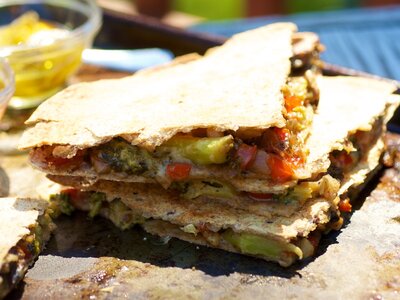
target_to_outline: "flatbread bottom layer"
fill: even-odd
[[[137,214],[147,218],[158,219],[181,226],[192,224],[196,227],[201,228],[206,224],[209,231],[216,232],[227,229],[231,229],[238,233],[244,232],[267,237],[286,242],[299,236],[304,238],[320,224],[328,223],[332,213],[336,214],[337,198],[330,200],[322,198],[311,199],[305,202],[302,207],[292,212],[289,216],[267,215],[262,213],[250,212],[245,207],[241,208],[233,207],[217,200],[204,197],[188,200],[179,197],[153,185],[137,184],[129,184],[107,181],[99,181],[89,187],[73,185],[74,187],[87,191],[104,193],[108,202],[118,199]],[[268,207],[268,202],[262,204]],[[279,205],[286,205],[284,202]]]
[[[311,254],[305,254],[302,247],[312,233],[325,228],[330,221],[339,219],[337,209],[338,198],[330,200],[322,198],[311,199],[305,202],[301,208],[294,211],[289,217],[273,215],[268,216],[250,212],[244,208],[235,208],[213,199],[197,198],[189,201],[168,193],[161,188],[139,184],[127,184],[116,182],[103,181],[97,183],[93,186],[81,187],[80,195],[70,202],[77,208],[90,211],[89,216],[99,214],[105,216],[121,228],[128,228],[127,224],[139,224],[148,232],[162,236],[167,235],[197,244],[204,245],[229,251],[260,257],[266,260],[275,261],[285,267]],[[76,191],[69,195],[76,194]]]

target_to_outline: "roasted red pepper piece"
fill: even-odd
[[[345,168],[353,163],[353,158],[350,153],[348,153],[345,151],[339,151],[341,152],[336,152],[330,156],[330,159],[338,166],[342,168]]]
[[[288,113],[292,112],[294,108],[298,107],[299,106],[303,105],[303,99],[299,97],[295,96],[289,96],[285,98],[285,107]]]
[[[286,128],[282,128],[274,127],[273,130],[279,141],[283,142],[287,140],[289,137],[289,130]]]
[[[253,193],[249,192],[248,195],[251,198],[258,201],[268,201],[273,199],[273,194],[269,193]]]
[[[264,149],[268,152],[277,153],[275,154],[283,155],[288,151],[289,147],[289,130],[285,128],[280,128],[274,127],[274,128],[267,129],[263,135],[261,142],[260,147]]]
[[[175,181],[179,181],[187,179],[190,173],[192,165],[188,163],[173,163],[166,166],[166,173],[168,177]]]
[[[59,193],[68,195],[71,200],[76,200],[80,195],[79,196],[80,192],[78,189],[72,188],[68,188],[64,189]]]
[[[82,150],[77,151],[76,155],[71,158],[65,158],[53,156],[53,152],[54,148],[53,146],[43,146],[43,147],[33,150],[30,155],[33,163],[46,166],[50,168],[70,169],[79,167],[83,161],[85,152]]]
[[[267,160],[267,164],[270,170],[272,179],[278,182],[284,182],[289,180],[293,177],[294,173],[293,167],[291,163],[283,159],[280,156],[272,154],[268,156]]]
[[[342,212],[351,212],[352,208],[352,204],[351,206],[349,199],[344,199],[346,200],[341,200],[338,205],[339,210]]]

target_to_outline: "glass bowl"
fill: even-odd
[[[0,58],[0,120],[2,116],[3,116],[9,102],[15,90],[15,87],[14,74],[11,68],[7,62],[4,59]]]
[[[93,40],[101,25],[101,11],[94,0],[0,0],[0,26],[9,25],[13,20],[30,11],[35,11],[39,16],[41,20],[53,24],[60,28],[68,30],[68,34],[54,39],[44,45],[35,45],[19,44],[15,46],[0,47],[0,56],[7,59],[15,74],[15,93],[9,104],[10,109],[27,109],[35,107],[48,97],[65,87],[67,80],[71,77],[81,64],[82,51],[92,45]]]

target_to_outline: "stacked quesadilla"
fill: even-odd
[[[396,88],[393,84],[358,78],[318,77],[318,68],[314,63],[319,47],[312,47],[312,55],[294,55],[295,25],[286,23],[279,23],[236,35],[222,46],[212,49],[204,56],[193,55],[180,58],[165,66],[140,72],[127,78],[79,84],[70,87],[42,104],[27,122],[29,126],[20,143],[21,149],[31,149],[30,158],[34,166],[49,174],[50,178],[71,188],[52,198],[66,205],[89,211],[91,216],[102,214],[124,229],[138,223],[151,233],[172,236],[195,243],[272,260],[286,266],[313,253],[321,232],[341,226],[339,207],[348,207],[346,193],[349,188],[363,181],[378,164],[383,148],[381,136],[398,102],[397,96],[390,95]],[[308,62],[298,62],[300,57],[309,57]]]
[[[54,226],[48,213],[47,209],[48,203],[42,200],[14,198],[0,198],[0,237],[0,299],[6,296],[12,288],[16,286],[23,277],[28,268],[34,261],[44,246],[45,242],[49,239],[50,233]]]

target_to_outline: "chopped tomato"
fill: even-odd
[[[71,164],[72,160],[71,159],[63,158],[59,157],[49,156],[46,160],[49,165],[57,167],[60,167]]]
[[[293,176],[294,172],[293,167],[288,161],[284,160],[280,157],[277,155],[272,154],[267,157],[267,163],[269,167],[271,174],[272,179],[273,179],[278,182],[284,182],[290,180]]]
[[[283,142],[287,140],[289,137],[289,130],[285,128],[281,128],[275,127],[273,129],[275,134],[279,141]]]
[[[349,165],[353,163],[353,160],[351,155],[347,153],[343,153],[342,156],[342,161],[343,161],[345,165]]]
[[[254,193],[248,192],[248,196],[254,200],[261,201],[268,201],[273,199],[273,194],[269,193]]]
[[[271,152],[282,155],[288,150],[289,150],[289,130],[285,128],[279,128],[276,127],[266,130],[262,137],[260,145],[260,147],[264,149],[268,152]]]
[[[238,149],[236,153],[237,157],[238,157],[240,162],[240,166],[242,170],[249,168],[255,160],[257,152],[257,146],[250,146],[246,144],[241,144]]]
[[[336,154],[331,155],[331,159],[333,162],[334,160],[336,164],[341,166],[342,168],[347,166],[353,163],[353,159],[350,153],[348,153],[345,151],[342,151],[338,152],[334,153]]]
[[[303,99],[299,97],[295,96],[289,96],[285,98],[285,107],[288,113],[292,111],[293,111],[293,109],[299,106],[303,105]]]
[[[69,196],[71,198],[69,199],[74,199],[78,198],[79,194],[80,193],[78,189],[72,188],[66,188],[61,191],[61,194],[65,194]]]
[[[344,166],[351,164],[353,161],[353,160],[350,154],[344,151],[341,151],[339,155],[335,158]]]
[[[78,150],[80,151],[77,151],[76,155],[70,158],[66,158],[58,157],[52,155],[48,157],[47,156],[47,161],[50,165],[51,164],[56,167],[71,166],[77,166],[81,163],[83,162],[84,152],[83,150]]]
[[[307,237],[307,238],[310,243],[311,243],[314,248],[314,250],[317,248],[320,240],[320,236],[318,235],[312,234]]]
[[[351,206],[349,199],[344,199],[346,200],[341,200],[338,205],[339,210],[342,212],[351,212],[352,208],[352,204]]]
[[[176,181],[184,180],[187,179],[190,173],[191,169],[191,164],[185,163],[174,163],[167,165],[166,172],[166,174],[172,179]]]
[[[69,201],[71,205],[77,208],[82,207],[82,204],[85,198],[84,195],[85,192],[82,192],[77,189],[73,188],[68,188],[64,189],[60,192],[61,194],[68,195]]]
[[[52,167],[64,169],[69,169],[74,167],[78,167],[83,161],[84,157],[84,150],[79,150],[74,157],[70,158],[65,158],[53,156],[53,152],[54,146],[44,146],[34,150],[30,154],[32,162],[40,166],[52,168]]]

